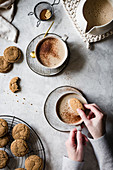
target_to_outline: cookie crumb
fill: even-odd
[[[19,102],[18,99],[17,102]]]
[[[33,105],[32,103],[31,105]]]
[[[18,85],[20,78],[18,77],[13,77],[15,78],[11,79],[9,87],[12,92],[14,93],[20,90],[19,83]]]
[[[22,104],[24,104],[23,102]]]
[[[15,96],[17,96],[16,94]]]
[[[22,99],[25,100],[25,98]]]

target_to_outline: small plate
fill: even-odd
[[[26,57],[27,63],[30,69],[34,72],[40,75],[45,76],[53,76],[61,72],[67,65],[69,60],[69,56],[68,55],[67,59],[62,66],[59,67],[54,69],[46,68],[46,67],[44,68],[38,61],[37,63],[37,58],[32,58],[30,55],[31,52],[34,51],[35,51],[36,46],[39,41],[44,37],[44,34],[41,34],[39,35],[32,40],[29,44],[26,51]],[[50,33],[46,36],[52,36],[52,35],[57,37],[60,38],[61,38],[59,35],[51,33]]]
[[[60,87],[59,87],[52,91],[48,96],[45,102],[44,107],[44,114],[47,121],[51,127],[58,131],[63,132],[68,132],[73,129],[74,125],[72,125],[66,124],[59,119],[56,112],[56,106],[57,102],[63,95],[73,93],[77,95],[78,96],[80,97],[77,97],[83,101],[83,103],[87,103],[87,100],[85,99],[80,91],[73,87],[67,86],[62,86]]]

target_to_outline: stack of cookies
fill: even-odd
[[[4,50],[4,55],[2,56],[0,56],[0,71],[1,73],[5,73],[9,72],[12,68],[13,67],[13,63],[17,62],[20,58],[22,55],[21,50],[18,48],[14,46],[11,46],[7,48]]]
[[[0,148],[2,148],[7,145],[7,144],[9,141],[9,135],[7,134],[8,132],[8,126],[7,122],[3,119],[0,119]],[[0,151],[0,169],[5,167],[7,163],[8,159],[8,155],[5,151],[1,150]]]
[[[21,157],[25,156],[28,153],[29,149],[26,140],[28,140],[30,135],[30,129],[24,124],[20,123],[20,124],[15,125],[12,130],[12,136],[14,140],[11,144],[11,146],[10,146],[12,154],[17,157]],[[43,168],[43,161],[39,156],[35,155],[30,155],[25,161],[25,166],[26,170],[33,170],[33,169],[42,170]],[[9,141],[8,129],[8,125],[6,121],[4,119],[0,119],[0,148],[2,148],[6,146]],[[3,168],[7,165],[8,159],[8,155],[6,151],[0,150],[0,169]],[[18,168],[14,170],[25,170],[24,168]]]
[[[24,124],[18,124],[16,125],[15,125],[12,131],[12,136],[14,139],[14,140],[11,145],[11,151],[13,154],[14,155],[17,157],[22,157],[26,155],[28,153],[29,149],[27,144],[26,141],[29,137],[30,133],[30,129]]]

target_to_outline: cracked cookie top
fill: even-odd
[[[14,63],[18,61],[22,54],[20,49],[14,46],[9,46],[11,47],[6,48],[4,52],[4,58],[7,62],[12,63]]]
[[[28,170],[38,170],[36,169],[41,170],[42,170],[43,166],[43,161],[39,156],[35,155],[32,155],[28,157],[25,161],[25,168]]]
[[[28,153],[29,149],[27,144],[26,141],[25,141],[21,139],[16,139],[18,140],[14,140],[11,145],[11,151],[13,154],[14,155],[18,157],[22,157],[26,155]]]
[[[30,129],[24,124],[20,124],[22,123],[15,125],[12,131],[12,135],[14,139],[20,139],[27,140],[29,137],[30,133]]]

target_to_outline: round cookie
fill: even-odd
[[[18,169],[14,169],[17,170],[26,170],[23,168],[16,168]]]
[[[9,86],[10,90],[14,93],[20,90],[19,84],[18,83],[20,79],[19,77],[13,77],[15,78],[11,79]]]
[[[8,160],[8,156],[6,152],[2,150],[0,150],[0,169],[4,168],[6,165]]]
[[[70,98],[68,102],[70,107],[70,108],[74,111],[76,115],[79,115],[77,111],[78,108],[82,110],[85,110],[83,105],[79,100],[75,98],[71,98],[71,100]]]
[[[5,61],[3,56],[0,56],[0,71],[1,73],[5,73],[9,72],[12,68],[13,65],[12,64],[7,62],[8,61]]]
[[[30,133],[30,129],[24,124],[18,124],[16,125],[15,125],[12,131],[12,135],[14,139],[20,139],[27,140],[29,137]]]
[[[7,145],[7,144],[9,141],[9,135],[6,135],[0,138],[0,148],[2,148]]]
[[[36,155],[32,155],[28,157],[25,161],[25,168],[28,170],[42,170],[43,166],[43,162],[41,158]]]
[[[18,157],[22,157],[26,155],[28,153],[29,149],[27,144],[24,140],[20,139],[16,139],[18,140],[14,140],[11,145],[11,151],[14,155]]]
[[[6,134],[8,131],[8,126],[7,122],[3,119],[0,119],[0,137],[3,137],[5,134],[6,136]]]
[[[6,48],[4,52],[4,58],[7,62],[12,63],[14,63],[18,61],[22,54],[20,49],[14,46],[9,46],[11,47]]]

